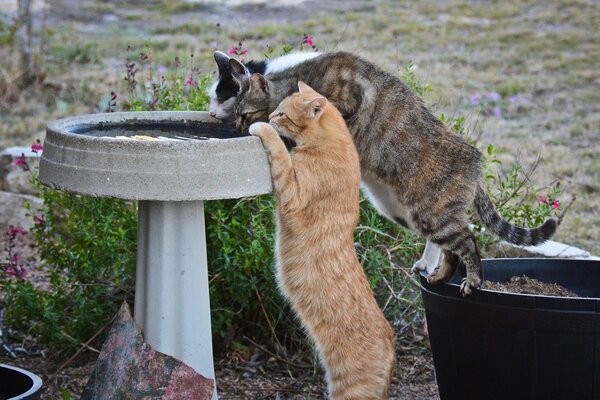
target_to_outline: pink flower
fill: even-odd
[[[23,170],[24,171],[29,171],[30,169],[28,164],[23,153],[15,160],[14,165],[16,166],[20,166]]]
[[[19,226],[17,227],[11,225],[11,226],[8,227],[7,234],[10,236],[15,236],[18,234],[25,234],[26,232],[24,228]]]
[[[547,200],[544,195],[539,195],[537,199],[539,205],[540,204],[547,204]]]
[[[240,55],[244,55],[248,53],[248,50],[247,49],[243,49],[242,51],[241,49]]]
[[[7,274],[16,278],[23,279],[27,276],[27,271],[25,267],[21,266],[18,265],[18,257],[16,254],[12,259],[7,266],[6,271]]]
[[[43,145],[39,139],[37,139],[31,146],[31,151],[35,153],[44,151],[43,150]]]
[[[43,222],[43,217],[38,215],[34,215],[33,217],[35,225],[42,225],[44,221]]]
[[[552,207],[555,209],[559,209],[560,206],[559,201],[560,200],[556,200],[552,203]]]
[[[236,47],[234,46],[232,46],[227,52],[228,55],[237,55],[237,51],[238,51]]]
[[[187,86],[196,86],[196,82],[194,80],[192,76],[190,76],[185,80],[184,85]]]
[[[307,44],[309,46],[314,47],[313,37],[312,35],[308,35],[304,34],[303,40],[302,42],[303,44]]]

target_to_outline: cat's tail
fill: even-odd
[[[512,244],[528,246],[534,246],[542,243],[551,238],[555,232],[559,223],[556,219],[549,219],[540,226],[535,228],[522,228],[512,225],[501,217],[496,210],[490,198],[481,186],[478,186],[474,202],[475,207],[484,225],[500,238]]]

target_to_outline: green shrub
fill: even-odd
[[[48,287],[34,287],[30,282],[11,279],[6,281],[5,315],[7,323],[36,336],[46,345],[69,353],[78,349],[81,344],[89,339],[115,314],[123,300],[131,299],[135,266],[136,212],[133,204],[120,200],[88,197],[44,188],[38,182],[39,194],[44,203],[39,215],[35,216],[37,222],[32,229],[36,247],[48,280]]]

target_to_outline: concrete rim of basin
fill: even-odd
[[[92,114],[61,119],[48,124],[46,137],[40,163],[40,180],[43,184],[57,189],[94,196],[139,200],[179,201],[206,200],[246,197],[271,192],[272,188],[268,159],[259,138],[247,136],[237,138],[175,141],[171,140],[134,140],[125,138],[97,137],[73,132],[84,128],[106,125],[151,125],[204,124],[224,127],[219,120],[212,118],[207,112],[193,111],[189,112],[151,111]]]

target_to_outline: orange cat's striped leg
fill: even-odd
[[[291,158],[283,142],[273,127],[266,123],[262,122],[258,122],[251,125],[249,129],[249,133],[260,138],[265,149],[268,155],[271,167],[271,173],[273,181],[274,191],[281,208],[289,210],[298,207],[297,183],[296,176],[292,163]]]

